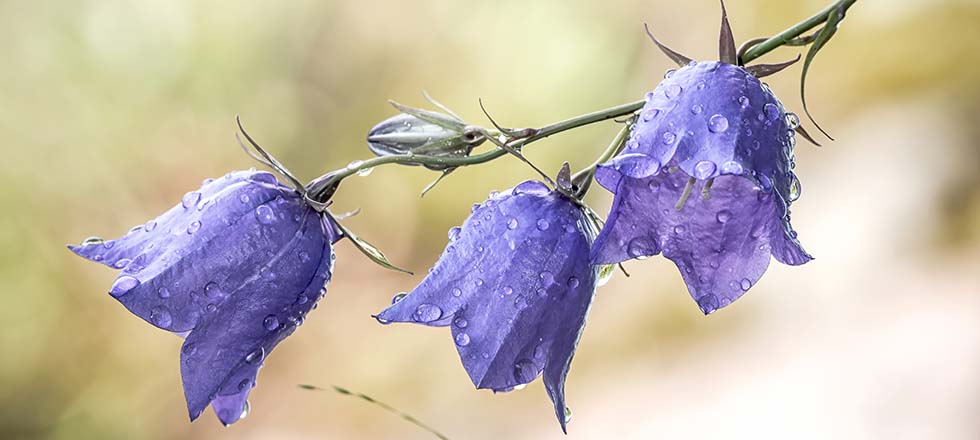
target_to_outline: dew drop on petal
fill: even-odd
[[[766,117],[770,121],[777,121],[780,117],[780,110],[775,104],[771,103],[767,103],[764,107],[764,112]]]
[[[724,174],[741,175],[744,171],[743,166],[739,162],[735,161],[728,161],[723,164],[720,171]]]
[[[244,359],[246,363],[253,364],[257,362],[261,362],[265,356],[265,352],[264,348],[260,346],[260,347],[246,355],[245,359]]]
[[[438,306],[431,304],[421,304],[416,309],[413,315],[413,319],[418,322],[426,323],[438,320],[442,315],[442,310]]]
[[[519,223],[517,219],[516,218],[512,218],[508,221],[507,225],[507,229],[513,230],[517,228]]]
[[[114,297],[120,297],[133,289],[139,285],[140,281],[134,277],[126,275],[124,275],[117,278],[108,292]]]
[[[155,229],[157,225],[157,221],[150,221],[144,225],[144,228],[145,232],[151,232]]]
[[[279,323],[278,318],[274,315],[271,314],[264,318],[263,323],[264,328],[269,331],[273,331],[279,328]]]
[[[400,301],[405,297],[407,296],[407,292],[400,292],[395,295],[394,295],[392,299],[391,304],[395,304]]]
[[[580,283],[578,279],[577,278],[573,276],[568,279],[566,284],[568,288],[573,289],[574,289],[578,287]]]
[[[672,99],[680,95],[683,90],[682,87],[676,84],[672,84],[668,86],[664,90],[665,95],[668,99]]]
[[[741,96],[738,101],[739,101],[740,107],[744,109],[749,107],[750,103],[750,102],[749,98],[745,96]]]
[[[275,219],[275,215],[271,207],[264,205],[259,205],[255,210],[255,214],[257,219],[259,223],[267,225],[273,223]]]
[[[532,360],[522,359],[515,363],[514,370],[514,374],[516,381],[520,384],[525,384],[532,381],[537,375],[537,370]]]
[[[740,287],[743,291],[747,291],[752,285],[751,281],[748,279],[742,279],[740,283]]]
[[[199,230],[200,230],[201,226],[201,222],[199,221],[194,221],[188,226],[187,231],[186,229],[187,234],[193,234]]]
[[[124,268],[130,264],[132,260],[123,258],[117,261],[116,262],[113,266],[113,267],[117,269],[121,269]]]
[[[549,224],[548,220],[542,218],[537,221],[537,228],[542,231],[544,231],[548,229],[550,225]]]
[[[661,137],[661,139],[664,145],[672,145],[676,139],[676,135],[674,133],[667,131],[669,132],[664,132]]]
[[[703,107],[700,105],[696,104],[691,107],[691,113],[695,115],[701,114],[703,111]]]
[[[194,191],[192,191],[187,193],[183,196],[181,201],[182,205],[185,209],[190,209],[193,207],[195,207],[201,198],[201,193]]]
[[[240,202],[244,204],[248,203],[250,200],[250,198],[248,194],[241,194],[239,197]]]
[[[170,298],[171,294],[171,293],[167,287],[160,287],[157,292],[159,297],[162,299]]]
[[[708,293],[704,295],[697,299],[697,302],[701,309],[706,313],[710,313],[718,309],[719,305],[719,301],[717,297],[713,294]]]
[[[470,342],[470,338],[468,334],[464,333],[460,333],[455,336],[455,343],[460,346],[467,346]]]
[[[150,316],[150,321],[155,325],[159,327],[169,327],[172,323],[172,315],[165,307],[159,306],[151,309]]]
[[[628,244],[627,249],[627,253],[631,258],[640,259],[644,259],[647,257],[655,254],[656,248],[655,244],[651,239],[644,237],[638,237],[631,240]]]
[[[683,234],[686,230],[686,228],[682,225],[676,225],[673,230],[677,234]]]
[[[451,291],[451,294],[455,297],[460,297],[462,293],[461,289],[457,288],[453,288]]]
[[[726,210],[722,210],[717,213],[716,218],[717,222],[723,224],[728,222],[731,218],[732,217],[732,213],[730,211]]]
[[[513,294],[513,289],[509,286],[504,286],[501,290],[504,295],[509,295]]]
[[[715,114],[709,119],[708,123],[708,127],[711,132],[716,133],[720,133],[725,131],[729,128],[729,123],[728,119],[724,116],[719,114]]]
[[[453,320],[453,324],[457,327],[463,329],[461,328],[465,328],[469,325],[466,319],[462,317],[457,317]]]
[[[709,161],[700,161],[695,165],[694,174],[695,178],[703,180],[709,178],[713,176],[716,170],[716,163]]]

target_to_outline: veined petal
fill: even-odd
[[[588,262],[588,251],[594,232],[581,208],[538,182],[528,181],[477,206],[458,231],[451,232],[451,241],[430,273],[413,291],[377,316],[380,322],[410,322],[436,326],[451,326],[453,339],[468,375],[478,388],[507,391],[530,382],[544,371],[546,388],[554,403],[556,414],[564,429],[564,381],[595,290],[597,270]]]

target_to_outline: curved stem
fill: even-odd
[[[357,162],[351,166],[326,174],[330,179],[318,179],[308,184],[308,190],[317,201],[321,193],[330,183],[334,183],[364,170],[387,164],[427,165],[448,168],[480,164],[496,159],[507,154],[507,150],[499,148],[476,155],[460,157],[429,156],[410,154],[383,156]],[[511,148],[518,150],[527,145],[558,133],[595,123],[631,114],[642,108],[646,101],[640,100],[582,115],[571,118],[548,125],[534,131],[532,135],[525,138],[518,139],[508,144]]]
[[[742,63],[746,64],[787,43],[826,21],[833,10],[840,8],[845,10],[852,6],[857,0],[837,0],[819,12],[807,19],[798,23],[774,36],[760,43],[753,46],[745,52],[741,59]]]
[[[601,164],[609,160],[621,151],[630,133],[635,120],[629,120],[621,129],[611,142],[604,152],[590,165],[586,168],[578,172],[572,177],[572,181],[576,188],[575,197],[580,200],[585,196],[589,189],[597,168]]]

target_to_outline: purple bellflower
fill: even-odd
[[[185,338],[180,354],[181,375],[190,418],[194,420],[211,404],[221,422],[229,426],[248,413],[247,397],[268,354],[300,325],[305,317],[323,295],[331,275],[334,257],[332,245],[339,236],[331,219],[311,208],[297,191],[281,184],[268,172],[240,171],[206,182],[199,190],[188,192],[177,206],[116,240],[90,239],[70,249],[81,257],[121,270],[108,293],[141,319]]]
[[[800,183],[793,171],[796,130],[809,139],[795,114],[788,113],[769,88],[758,79],[793,64],[739,66],[730,29],[723,13],[721,40],[721,62],[695,62],[653,41],[682,67],[668,73],[654,91],[650,93],[622,153],[596,170],[596,181],[615,194],[612,210],[590,253],[593,264],[609,264],[661,254],[676,264],[693,298],[706,315],[731,303],[754,285],[766,270],[771,255],[784,264],[801,265],[813,259],[802,248],[790,223],[789,205],[800,196]]]
[[[477,388],[501,392],[523,387],[543,373],[545,386],[563,430],[566,426],[567,409],[564,400],[564,382],[596,288],[598,269],[589,262],[589,251],[596,229],[583,208],[537,181],[527,181],[510,190],[493,195],[481,205],[475,205],[470,216],[461,227],[450,230],[448,245],[425,279],[409,294],[396,296],[393,304],[375,317],[382,323],[407,322],[433,326],[450,326],[455,344],[466,371]]]

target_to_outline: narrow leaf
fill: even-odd
[[[719,41],[719,61],[730,64],[737,64],[737,52],[732,30],[728,19],[724,1],[721,0],[722,15],[721,26]]]
[[[447,115],[440,113],[422,109],[406,106],[399,103],[393,100],[388,101],[393,106],[400,112],[410,115],[427,122],[437,125],[446,129],[462,132],[466,124],[452,116]]]
[[[644,22],[644,28],[648,36],[659,49],[669,58],[679,65],[679,67],[684,67],[691,63],[693,60],[673,50],[659,42],[651,32],[648,25]]]
[[[329,389],[307,384],[299,384],[298,387],[304,390],[317,391],[333,391],[342,395],[356,397],[373,405],[377,406],[430,433],[442,440],[449,440],[448,437],[422,422],[415,417],[363,393],[355,392],[332,384]]]
[[[748,72],[757,78],[762,78],[776,73],[794,64],[800,60],[801,56],[798,54],[795,59],[783,63],[773,64],[760,64],[744,67]]]
[[[339,222],[334,222],[343,235],[349,239],[353,245],[372,261],[388,269],[397,271],[412,275],[412,272],[394,265],[386,257],[380,250],[368,242],[360,238]]]
[[[819,131],[832,140],[834,139],[817,123],[808,110],[805,91],[805,86],[807,74],[811,63],[816,55],[823,47],[834,35],[838,28],[839,23],[843,20],[845,10],[842,6],[831,11],[825,24],[814,39],[812,44],[804,60],[801,77],[801,99],[805,114],[816,127]]]
[[[808,141],[818,147],[823,146],[815,140],[801,125],[800,125],[795,128],[796,132]]]

